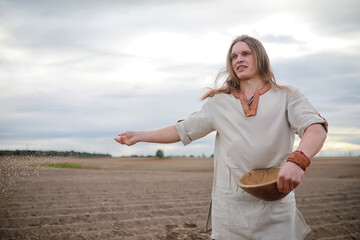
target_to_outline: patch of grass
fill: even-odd
[[[49,167],[60,168],[84,168],[84,166],[79,164],[73,163],[45,163],[41,165],[44,166]]]

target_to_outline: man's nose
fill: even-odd
[[[241,55],[240,53],[239,56],[238,54],[235,60],[237,62],[242,62],[243,61],[243,57]]]

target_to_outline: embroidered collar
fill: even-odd
[[[264,94],[265,93],[272,88],[270,83],[267,83],[262,89],[255,91],[253,98],[252,104],[249,106],[244,97],[242,93],[241,95],[240,92],[232,92],[233,96],[238,99],[240,99],[244,112],[246,117],[255,116],[256,116],[259,99],[260,95]]]

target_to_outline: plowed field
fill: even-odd
[[[206,158],[177,158],[163,159],[141,158],[88,158],[84,159],[56,158],[23,159],[11,158],[0,158],[2,194],[0,192],[0,239],[157,239],[161,240],[182,239],[210,239],[210,235],[205,232],[206,219],[211,198],[213,160]],[[297,204],[312,231],[306,239],[311,240],[360,239],[360,158],[319,158],[314,159],[301,184],[296,190]],[[79,169],[39,167],[44,162],[49,163],[77,163],[86,167]]]

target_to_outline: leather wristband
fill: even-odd
[[[310,163],[310,159],[301,151],[297,150],[290,155],[287,160],[288,161],[292,162],[298,165],[299,166],[305,171],[308,166],[309,168]]]

